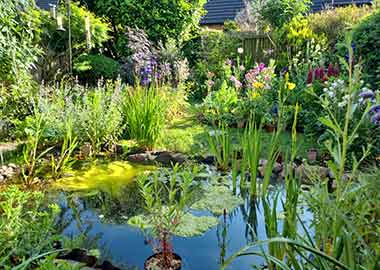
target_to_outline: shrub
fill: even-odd
[[[229,77],[225,77],[225,65],[226,59],[237,59],[239,55],[237,49],[242,46],[241,39],[232,32],[223,32],[210,30],[206,30],[201,33],[200,38],[187,45],[185,52],[185,55],[191,60],[190,64],[193,68],[190,78],[194,83],[191,93],[191,98],[197,100],[201,100],[207,95],[208,87],[206,83],[208,79],[207,75],[209,71],[221,80],[215,83],[219,87],[224,80],[229,80]]]
[[[307,18],[310,29],[317,35],[324,35],[327,39],[330,50],[335,51],[335,47],[338,41],[342,40],[344,37],[344,33],[369,15],[374,11],[374,8],[370,6],[364,6],[360,7],[353,5],[350,6],[328,9],[322,11],[318,13],[314,13],[310,14]]]
[[[269,0],[265,7],[261,11],[263,18],[269,22],[273,27],[280,28],[285,24],[290,22],[294,17],[305,14],[309,10],[311,1],[309,0]]]
[[[274,36],[278,49],[279,47],[278,57],[279,67],[287,66],[292,61],[294,57],[301,58],[305,58],[312,54],[310,53],[311,45],[320,47],[322,50],[325,48],[326,40],[324,36],[316,34],[312,30],[309,26],[308,21],[305,17],[301,16],[294,17],[290,22],[285,24],[274,32]]]
[[[161,89],[153,86],[149,87],[144,87],[139,85],[135,87],[126,89],[123,101],[122,107],[124,119],[127,127],[126,134],[129,138],[137,141],[140,145],[149,149],[153,148],[160,136],[165,121],[167,108],[165,103],[160,94]]]
[[[356,48],[356,55],[362,59],[363,63],[364,70],[363,78],[373,86],[376,87],[380,87],[380,53],[379,55],[380,47],[380,11],[378,11],[362,21],[359,25],[354,28],[354,34],[353,41]]]
[[[90,142],[93,152],[97,153],[105,146],[109,146],[118,138],[122,131],[122,117],[119,108],[121,100],[120,94],[122,86],[119,81],[103,83],[101,80],[96,88],[87,88],[68,82],[63,82],[56,87],[41,87],[40,98],[36,109],[42,114],[46,120],[43,137],[49,144],[61,144],[64,142],[68,127],[73,129],[72,137],[77,137],[80,143]]]
[[[106,56],[102,55],[94,55],[84,54],[77,58],[74,62],[74,70],[81,80],[92,83],[96,83],[100,78],[109,79],[116,79],[120,73],[120,64],[116,61]]]
[[[23,192],[13,185],[0,192],[0,243],[1,247],[0,254],[0,267],[6,269],[10,266],[18,265],[27,260],[43,253],[54,249],[54,242],[60,239],[58,232],[54,229],[55,219],[59,213],[59,207],[54,204],[46,205],[44,200],[45,196],[40,192]]]
[[[8,85],[14,83],[17,79],[20,73],[26,73],[32,68],[37,56],[40,51],[37,45],[39,40],[40,24],[40,19],[38,11],[34,9],[33,1],[29,0],[25,1],[17,0],[3,0],[0,4],[0,23],[1,27],[0,36],[0,81]]]

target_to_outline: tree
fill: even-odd
[[[204,12],[203,6],[207,0],[92,0],[95,12],[99,15],[105,16],[109,18],[112,25],[116,41],[116,48],[119,55],[128,55],[126,47],[127,41],[124,32],[127,26],[144,30],[147,34],[149,39],[157,45],[160,41],[166,43],[167,40],[171,38],[179,42],[185,41],[191,38],[192,34],[199,26],[199,21]]]

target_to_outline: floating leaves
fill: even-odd
[[[222,215],[225,209],[228,213],[233,211],[235,208],[244,203],[243,199],[240,197],[234,196],[231,190],[224,186],[210,186],[202,199],[193,204],[191,208],[197,210],[206,210],[211,212],[215,215]]]

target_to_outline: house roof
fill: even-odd
[[[314,12],[316,12],[321,10],[329,6],[333,6],[335,7],[348,5],[352,4],[361,5],[365,4],[369,4],[373,1],[369,0],[313,0],[313,5],[312,3],[311,10]]]
[[[207,14],[201,19],[201,24],[205,25],[218,24],[222,24],[228,20],[234,20],[239,11],[241,11],[245,6],[244,0],[209,0],[205,5],[205,9],[207,10]]]
[[[207,14],[202,18],[201,23],[203,25],[218,25],[223,23],[228,20],[234,20],[236,16],[245,6],[245,0],[209,0],[205,5],[205,7]],[[314,12],[320,11],[329,5],[338,6],[349,5],[354,3],[359,5],[371,3],[371,0],[312,0],[311,10]],[[249,0],[252,1],[256,0]]]
[[[56,5],[57,7],[59,0],[36,0],[36,4],[40,9],[49,10],[51,5]]]

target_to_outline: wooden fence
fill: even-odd
[[[262,62],[266,63],[270,59],[274,57],[275,49],[274,44],[271,39],[269,35],[260,35],[252,33],[246,32],[240,32],[239,37],[242,41],[244,51],[244,55],[254,62]]]

